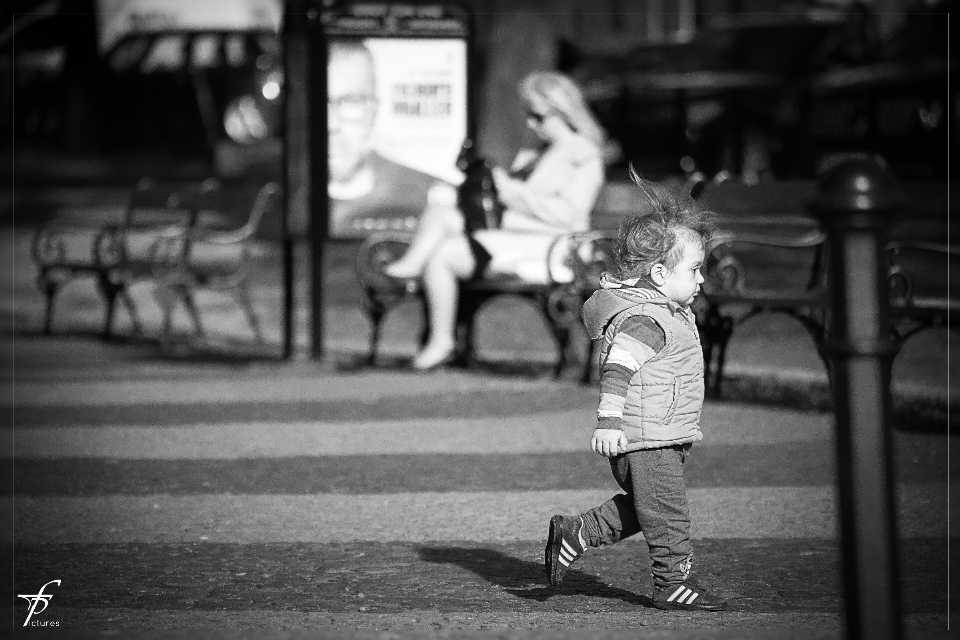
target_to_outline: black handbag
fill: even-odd
[[[458,190],[458,206],[464,217],[467,232],[472,233],[479,230],[499,228],[505,207],[499,200],[491,166],[487,160],[478,155],[472,140],[466,139],[463,144],[456,163],[459,170],[464,173],[465,177]]]

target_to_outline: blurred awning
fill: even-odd
[[[278,32],[282,17],[283,0],[98,0],[98,19],[101,51],[107,51],[125,36],[158,32],[234,31],[239,32],[266,31]]]
[[[879,63],[855,67],[834,69],[811,77],[807,85],[813,93],[834,95],[845,94],[852,95],[867,91],[887,90],[913,90],[923,86],[939,86],[946,89],[950,75],[950,66],[947,59],[908,64],[896,63]]]
[[[625,79],[626,85],[631,89],[638,92],[651,90],[672,91],[682,91],[700,96],[720,94],[730,91],[756,89],[768,89],[780,87],[783,79],[778,74],[761,72],[729,70],[725,71],[646,72],[628,74]]]
[[[108,68],[116,73],[141,73],[174,72],[189,69],[209,69],[225,67],[236,68],[255,65],[259,71],[268,71],[279,63],[280,47],[278,37],[274,32],[265,30],[242,31],[230,30],[172,30],[143,33],[130,33],[121,38],[105,55]],[[261,58],[265,53],[269,59]]]
[[[96,13],[101,51],[113,49],[119,41],[130,35],[146,35],[177,31],[185,32],[238,32],[277,33],[282,11],[282,0],[88,0],[82,3],[75,0],[6,0],[3,10],[3,26],[0,30],[0,52],[9,52],[15,47],[17,52],[33,51],[63,46],[75,35],[78,13]]]

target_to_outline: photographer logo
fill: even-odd
[[[23,626],[59,626],[59,621],[43,622],[34,621],[31,625],[31,620],[34,615],[41,613],[46,610],[53,596],[52,594],[45,594],[44,590],[52,584],[60,586],[62,580],[54,580],[47,583],[40,588],[37,594],[31,595],[25,595],[21,594],[16,597],[26,599],[30,604],[28,614]],[[42,604],[42,609],[37,607]]]

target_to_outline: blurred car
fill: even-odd
[[[226,177],[237,177],[251,171],[261,171],[278,175],[281,163],[282,83],[279,40],[275,32],[258,30],[173,30],[126,34],[103,56],[100,88],[103,98],[106,141],[113,148],[135,145],[144,148],[177,145],[180,149],[208,153],[217,174]]]

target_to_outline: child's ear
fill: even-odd
[[[651,280],[658,286],[662,286],[665,282],[668,275],[668,271],[662,263],[655,263],[651,269],[650,276]]]

